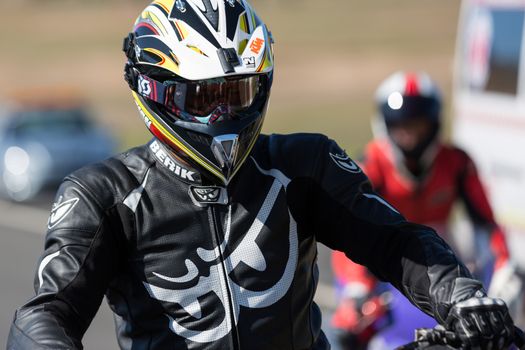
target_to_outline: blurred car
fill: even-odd
[[[37,102],[19,101],[16,107],[8,109],[0,118],[0,195],[16,201],[23,201],[31,199],[45,188],[56,187],[64,176],[87,164],[101,160],[113,154],[116,148],[116,143],[112,135],[94,122],[83,103],[70,101],[66,103],[44,99]]]

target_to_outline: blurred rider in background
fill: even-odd
[[[377,116],[373,124],[375,139],[366,146],[362,167],[378,193],[404,215],[410,221],[431,226],[450,244],[454,244],[446,231],[454,203],[460,200],[465,206],[469,218],[475,229],[476,242],[490,242],[490,268],[487,269],[487,259],[481,261],[488,250],[485,244],[485,253],[476,252],[476,260],[472,267],[478,278],[487,281],[492,277],[489,293],[504,299],[513,306],[521,290],[521,283],[510,261],[504,234],[495,221],[492,210],[474,164],[467,153],[453,145],[444,143],[440,138],[442,99],[438,88],[427,73],[396,72],[381,83],[376,93]],[[391,322],[396,323],[396,316],[402,308],[405,313],[413,308],[405,304],[400,310],[399,297],[389,301],[383,287],[366,268],[350,261],[341,252],[333,252],[333,267],[341,300],[331,323],[338,330],[342,343],[353,348],[364,347],[372,336]],[[404,327],[410,340],[413,328],[435,322],[421,314],[412,326],[405,315],[402,325],[389,326],[400,337],[403,332],[399,327]],[[391,303],[392,311],[388,310],[387,303]]]

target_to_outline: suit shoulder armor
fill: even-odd
[[[102,206],[110,206],[122,200],[130,191],[138,186],[153,162],[147,156],[144,145],[127,151],[102,161],[85,166],[75,171],[66,177],[65,180],[73,181],[96,197]]]
[[[304,154],[306,152],[313,152],[318,151],[320,147],[328,141],[328,137],[324,135],[315,133],[295,133],[286,135],[278,134],[273,134],[268,136],[268,143],[269,151],[284,153],[288,156]]]
[[[265,135],[261,135],[253,155],[261,165],[268,169],[273,168],[279,169],[292,178],[296,176],[305,176],[311,174],[319,157],[319,153],[325,148],[329,140],[327,137],[321,134],[305,133],[299,133],[284,135],[279,134]]]

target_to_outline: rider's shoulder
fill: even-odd
[[[292,134],[282,134],[260,135],[257,144],[252,153],[252,158],[262,167],[267,169],[271,168],[278,169],[291,178],[298,176],[305,176],[312,173],[318,161],[319,155],[324,150],[328,149],[331,140],[327,137],[321,134],[307,133],[296,133]]]
[[[266,148],[267,151],[272,152],[276,152],[288,154],[299,153],[309,150],[318,150],[320,146],[322,146],[330,141],[328,137],[322,134],[316,133],[294,133],[292,134],[279,134],[261,135],[258,142],[261,147]]]
[[[449,144],[443,144],[439,145],[440,147],[440,152],[449,158],[454,158],[458,159],[463,162],[471,159],[471,158],[467,151],[455,144],[451,143]]]
[[[370,158],[391,158],[390,154],[394,153],[393,152],[392,145],[390,141],[386,138],[374,138],[365,145],[364,152],[365,157]]]
[[[122,198],[141,183],[147,171],[151,167],[152,161],[148,156],[147,145],[136,147],[101,161],[87,165],[73,172],[66,177],[64,182],[70,182],[82,188],[93,195],[105,198],[104,202],[114,202]]]

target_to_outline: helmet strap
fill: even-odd
[[[136,39],[135,35],[132,31],[128,36],[123,39],[123,45],[122,49],[128,59],[125,65],[124,70],[124,78],[128,84],[131,89],[137,92],[138,80],[139,72],[136,68],[137,57],[136,46]]]
[[[161,104],[165,104],[166,100],[166,85],[160,82],[140,73],[134,66],[133,64],[128,61],[125,66],[124,76],[129,85],[131,89],[139,94],[144,97],[150,100]]]
[[[123,47],[122,49],[126,55],[126,56],[130,62],[131,61],[133,64],[137,62],[136,43],[136,38],[134,33],[130,32],[127,37],[126,36],[123,40]]]

